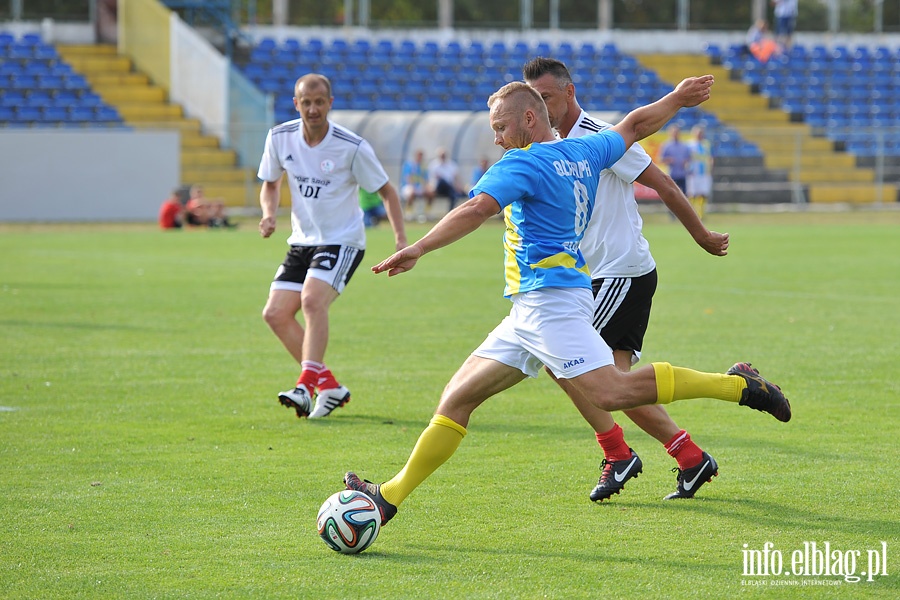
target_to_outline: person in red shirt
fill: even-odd
[[[184,208],[179,198],[178,191],[174,190],[170,196],[163,203],[160,208],[159,215],[159,224],[162,229],[177,229],[182,227],[184,220]]]

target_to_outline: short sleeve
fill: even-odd
[[[645,171],[652,161],[648,153],[643,149],[639,143],[634,143],[616,163],[609,168],[614,174],[625,182],[632,183]]]
[[[470,191],[470,198],[480,193],[486,193],[496,200],[502,208],[526,196],[538,187],[535,179],[538,169],[531,165],[531,159],[527,152],[520,150],[510,150],[500,160],[490,167]]]
[[[351,170],[359,186],[368,192],[377,192],[388,182],[389,178],[369,142],[363,139],[360,144],[357,152],[352,162]]]
[[[272,138],[272,131],[271,128],[268,132],[265,143],[264,150],[257,175],[260,180],[272,182],[278,180],[281,176],[284,170],[277,155]]]

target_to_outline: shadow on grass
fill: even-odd
[[[446,563],[449,555],[474,557],[483,554],[488,561],[494,559],[501,547],[488,545],[480,547],[451,543],[446,538],[432,543],[419,543],[405,544],[400,548],[381,551],[375,545],[355,557],[388,561],[407,567],[412,564],[439,566]],[[536,545],[527,547],[521,546],[514,551],[502,546],[503,554],[515,554],[526,560],[558,560],[582,562],[589,569],[599,569],[602,562],[631,565],[646,567],[648,561],[647,557],[625,556],[612,552],[600,554],[596,548],[590,547],[579,550],[575,549],[556,551]],[[698,569],[697,559],[676,560],[653,556],[652,561],[654,569],[661,569],[665,567],[675,570],[687,572]],[[735,568],[733,562],[721,563],[703,561],[702,568],[706,577],[713,577],[712,572],[733,573]]]
[[[670,501],[663,504],[647,502],[632,502],[631,507],[638,509],[643,507],[651,510],[671,512],[672,516],[692,513],[706,517],[722,518],[745,522],[752,527],[769,527],[781,530],[791,528],[806,535],[817,530],[824,530],[831,534],[835,533],[850,534],[873,534],[895,538],[900,534],[900,524],[895,520],[886,519],[858,518],[851,514],[831,515],[811,511],[806,503],[799,504],[783,503],[752,498],[719,498],[697,497],[688,501]]]
[[[340,428],[349,427],[356,428],[361,425],[370,426],[378,426],[420,429],[424,430],[428,424],[429,418],[409,420],[411,419],[398,419],[382,415],[343,413],[338,415],[333,413],[329,418],[315,419],[306,419],[310,426]]]
[[[0,320],[0,326],[46,329],[64,329],[98,331],[133,331],[158,332],[167,330],[156,325],[150,326],[142,326],[136,325],[82,322],[83,323],[71,322],[44,321],[7,320]]]

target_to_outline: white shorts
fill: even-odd
[[[688,175],[686,182],[687,196],[690,197],[703,196],[707,198],[711,196],[712,186],[712,177],[709,175]]]
[[[536,377],[544,364],[559,378],[573,378],[598,368],[614,364],[613,352],[592,326],[593,302],[591,289],[544,288],[540,290],[517,294],[512,298],[513,306],[511,311],[472,354],[497,361],[520,370],[527,376]]]

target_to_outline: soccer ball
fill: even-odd
[[[319,535],[331,549],[346,554],[352,554],[361,552],[370,546],[379,534],[381,521],[379,510],[372,499],[359,491],[343,490],[332,495],[324,503],[318,512],[317,525]]]

